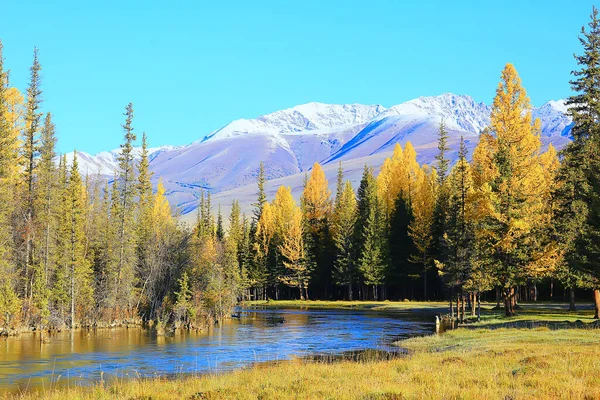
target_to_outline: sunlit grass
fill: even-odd
[[[408,339],[398,344],[410,351],[410,355],[392,361],[319,363],[296,360],[258,366],[221,375],[182,378],[174,380],[158,379],[123,382],[108,387],[80,388],[44,393],[42,398],[51,399],[336,399],[430,399],[434,398],[461,399],[510,399],[600,398],[600,330],[501,329],[491,330],[472,330],[460,329],[442,335]],[[32,394],[22,397],[26,399],[40,398]]]

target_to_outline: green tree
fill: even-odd
[[[335,263],[334,277],[337,284],[348,286],[348,300],[353,301],[353,287],[356,277],[356,256],[355,252],[356,246],[354,233],[357,216],[357,203],[355,194],[350,181],[346,181],[343,190],[336,197],[334,213],[334,239],[337,249],[337,255]]]
[[[22,168],[23,199],[22,203],[24,219],[23,225],[25,246],[23,265],[23,296],[30,299],[34,296],[32,292],[34,276],[34,250],[33,235],[35,223],[35,212],[34,207],[37,158],[39,153],[39,143],[40,125],[42,114],[40,108],[42,101],[41,79],[40,75],[41,67],[38,58],[38,50],[34,47],[34,54],[33,63],[30,70],[30,81],[27,90],[24,121],[25,125],[22,134],[21,159],[23,163]]]
[[[595,318],[600,317],[600,253],[598,246],[600,220],[598,214],[598,194],[600,190],[596,174],[599,170],[597,153],[600,139],[600,87],[598,83],[600,79],[600,22],[597,8],[593,7],[588,28],[582,27],[579,39],[583,49],[583,55],[574,55],[579,69],[571,72],[575,79],[570,81],[571,87],[575,94],[567,99],[568,111],[573,119],[572,135],[574,140],[566,146],[562,153],[563,160],[558,172],[558,182],[554,195],[557,202],[556,229],[564,254],[564,262],[558,272],[572,286],[586,282],[594,289]]]
[[[121,316],[132,317],[136,257],[135,250],[135,244],[134,217],[136,213],[135,200],[137,193],[135,179],[134,156],[133,147],[136,137],[132,123],[134,115],[133,105],[129,103],[126,107],[124,115],[126,119],[122,127],[124,131],[124,141],[121,145],[120,153],[118,157],[118,172],[117,179],[113,184],[115,188],[115,197],[113,197],[113,212],[112,219],[117,228],[118,251],[116,275],[113,289],[116,308],[115,317]]]

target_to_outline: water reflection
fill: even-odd
[[[247,365],[251,363],[309,356],[347,353],[365,349],[388,350],[391,342],[400,338],[427,333],[433,330],[432,316],[418,318],[413,315],[384,314],[344,310],[266,310],[240,310],[240,317],[227,322],[222,326],[201,333],[182,331],[171,337],[158,337],[140,328],[89,330],[53,334],[49,343],[41,343],[38,335],[34,333],[0,340],[0,386],[6,390],[41,387],[47,388],[54,384],[62,385],[85,384],[117,378],[185,373],[214,373]]]

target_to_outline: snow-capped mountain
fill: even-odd
[[[279,111],[252,119],[239,119],[189,145],[179,147],[167,146],[150,149],[150,165],[155,180],[162,178],[171,202],[185,213],[195,209],[200,188],[209,190],[225,202],[229,193],[247,194],[255,192],[255,181],[260,161],[265,163],[267,178],[278,184],[289,184],[298,192],[301,188],[302,177],[315,162],[320,162],[333,177],[338,161],[352,168],[351,179],[356,180],[364,162],[378,168],[397,143],[404,145],[408,140],[414,145],[420,162],[431,162],[437,150],[437,133],[440,121],[444,120],[450,135],[449,143],[453,150],[449,157],[455,157],[459,136],[464,136],[470,149],[477,144],[479,133],[490,123],[490,107],[483,103],[477,103],[469,96],[447,93],[434,97],[422,97],[388,108],[378,105],[337,105],[318,103],[310,103]],[[567,115],[564,101],[551,101],[533,110],[533,116],[541,119],[543,144],[552,143],[559,149],[568,142],[571,120]],[[109,178],[113,176],[118,163],[118,149],[93,156],[85,153],[77,153],[82,173],[98,173]]]

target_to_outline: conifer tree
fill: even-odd
[[[542,260],[547,261],[552,257],[542,254],[531,232],[539,227],[545,219],[542,189],[539,183],[543,178],[539,155],[540,146],[539,121],[532,122],[530,102],[513,65],[508,63],[503,71],[492,107],[490,131],[482,135],[474,156],[475,168],[478,178],[482,214],[478,235],[488,247],[493,265],[493,272],[496,280],[502,289],[506,315],[514,315],[515,298],[514,287],[528,278],[542,274],[552,265],[537,263]]]
[[[12,118],[10,114],[8,95],[8,81],[7,74],[4,68],[4,63],[2,42],[0,40],[0,244],[0,318],[5,329],[10,325],[12,317],[17,313],[20,307],[20,300],[17,296],[15,283],[16,279],[15,272],[15,244],[13,240],[11,218],[14,212],[15,200],[15,191],[18,173],[17,169],[18,153],[18,136],[17,131],[13,129]]]
[[[308,288],[312,266],[307,260],[304,241],[304,228],[302,211],[296,204],[290,189],[282,186],[278,190],[272,205],[274,209],[275,223],[275,237],[278,251],[283,268],[279,278],[281,282],[291,287],[298,287],[301,299],[308,298]]]
[[[303,217],[306,251],[307,261],[314,267],[315,275],[313,280],[319,285],[321,293],[327,297],[327,290],[331,279],[333,258],[331,256],[331,252],[335,251],[331,242],[331,238],[329,230],[332,208],[328,181],[320,164],[315,163],[309,176],[305,184],[303,193],[301,197],[301,205],[303,213]]]
[[[428,299],[427,294],[428,283],[427,279],[429,271],[432,266],[431,251],[431,245],[433,240],[432,231],[435,204],[436,182],[435,170],[430,169],[425,165],[415,184],[414,196],[412,196],[411,205],[413,218],[409,227],[409,234],[413,241],[414,247],[416,251],[411,257],[411,261],[421,267],[421,274],[423,278],[423,296],[424,300]]]
[[[597,181],[600,132],[600,70],[598,66],[600,58],[600,21],[597,8],[593,7],[587,29],[582,27],[579,40],[583,48],[583,54],[574,56],[579,69],[571,72],[575,79],[570,81],[571,87],[575,94],[567,99],[568,112],[573,119],[572,135],[574,140],[562,150],[562,162],[557,174],[558,183],[554,195],[557,202],[556,209],[556,228],[564,256],[559,273],[570,286],[586,284],[593,288],[596,319],[600,316],[600,253],[597,244],[600,221],[598,217],[598,193],[600,189]]]
[[[113,288],[116,303],[115,316],[125,311],[127,316],[131,317],[135,273],[134,266],[136,261],[135,254],[134,217],[136,210],[134,201],[137,194],[135,179],[134,158],[133,147],[136,137],[132,124],[134,113],[133,107],[130,102],[126,107],[124,115],[126,119],[122,127],[124,131],[124,141],[121,145],[121,149],[118,159],[118,175],[113,185],[115,189],[115,197],[113,197],[113,208],[114,212],[112,218],[117,225],[118,253],[116,275],[116,281]]]
[[[218,208],[216,229],[215,233],[218,240],[221,241],[223,240],[225,235],[223,226],[223,222],[220,204],[219,204]]]
[[[479,291],[488,288],[482,285],[485,279],[485,274],[476,274],[476,270],[473,265],[473,258],[475,250],[475,227],[473,223],[474,213],[472,199],[474,189],[472,180],[471,167],[467,160],[467,151],[464,139],[461,135],[457,162],[448,178],[448,196],[447,220],[444,235],[445,248],[447,257],[443,263],[438,260],[439,269],[445,279],[446,283],[458,293],[464,290],[475,289]]]
[[[63,206],[66,213],[62,222],[66,224],[61,233],[68,235],[68,253],[70,292],[70,328],[76,327],[76,306],[85,307],[89,305],[93,297],[91,282],[92,272],[86,256],[85,217],[86,219],[85,200],[85,191],[79,171],[76,152],[74,152],[73,161],[70,172],[66,192],[63,198],[67,203]]]
[[[363,277],[365,285],[373,287],[373,299],[379,300],[379,286],[384,283],[386,266],[384,251],[381,244],[383,237],[383,216],[380,203],[379,202],[375,190],[370,190],[369,195],[371,198],[371,203],[363,235],[363,245],[359,260],[359,269]]]
[[[257,196],[257,201],[253,205],[254,209],[253,214],[253,222],[255,225],[260,218],[264,206],[267,202],[267,199],[265,191],[265,185],[266,181],[265,172],[264,162],[260,162],[258,177],[257,178],[257,189],[258,187]]]
[[[41,135],[41,140],[40,159],[38,184],[39,188],[37,199],[38,218],[38,224],[42,228],[39,235],[40,241],[38,246],[42,265],[43,279],[41,280],[46,287],[49,282],[49,271],[52,257],[53,245],[53,238],[55,234],[55,218],[57,194],[57,172],[54,161],[56,155],[55,150],[56,141],[55,132],[55,127],[50,113],[47,113],[44,121],[44,125]]]
[[[24,217],[23,230],[24,244],[25,250],[23,264],[23,289],[24,297],[31,299],[33,295],[32,291],[34,276],[33,271],[34,265],[34,214],[36,161],[39,153],[39,145],[40,123],[42,114],[39,110],[42,102],[41,78],[40,76],[41,66],[38,59],[38,50],[34,48],[33,64],[30,70],[30,81],[27,90],[24,119],[25,125],[22,134],[22,170],[23,200],[22,204]]]
[[[343,190],[336,195],[335,209],[334,213],[335,217],[334,221],[334,239],[337,249],[337,255],[335,264],[334,275],[337,284],[348,286],[348,300],[353,301],[353,287],[356,277],[356,255],[355,251],[356,247],[354,233],[357,216],[357,203],[355,194],[350,181],[346,181]]]
[[[435,261],[435,265],[442,264],[446,261],[448,254],[447,244],[445,240],[444,234],[446,230],[447,213],[449,209],[449,189],[446,183],[450,162],[447,158],[447,153],[450,149],[447,144],[448,134],[443,118],[440,123],[438,135],[438,153],[435,158],[436,160],[436,169],[437,176],[434,211],[433,210],[432,233],[431,256]],[[465,144],[461,136],[461,145]]]

